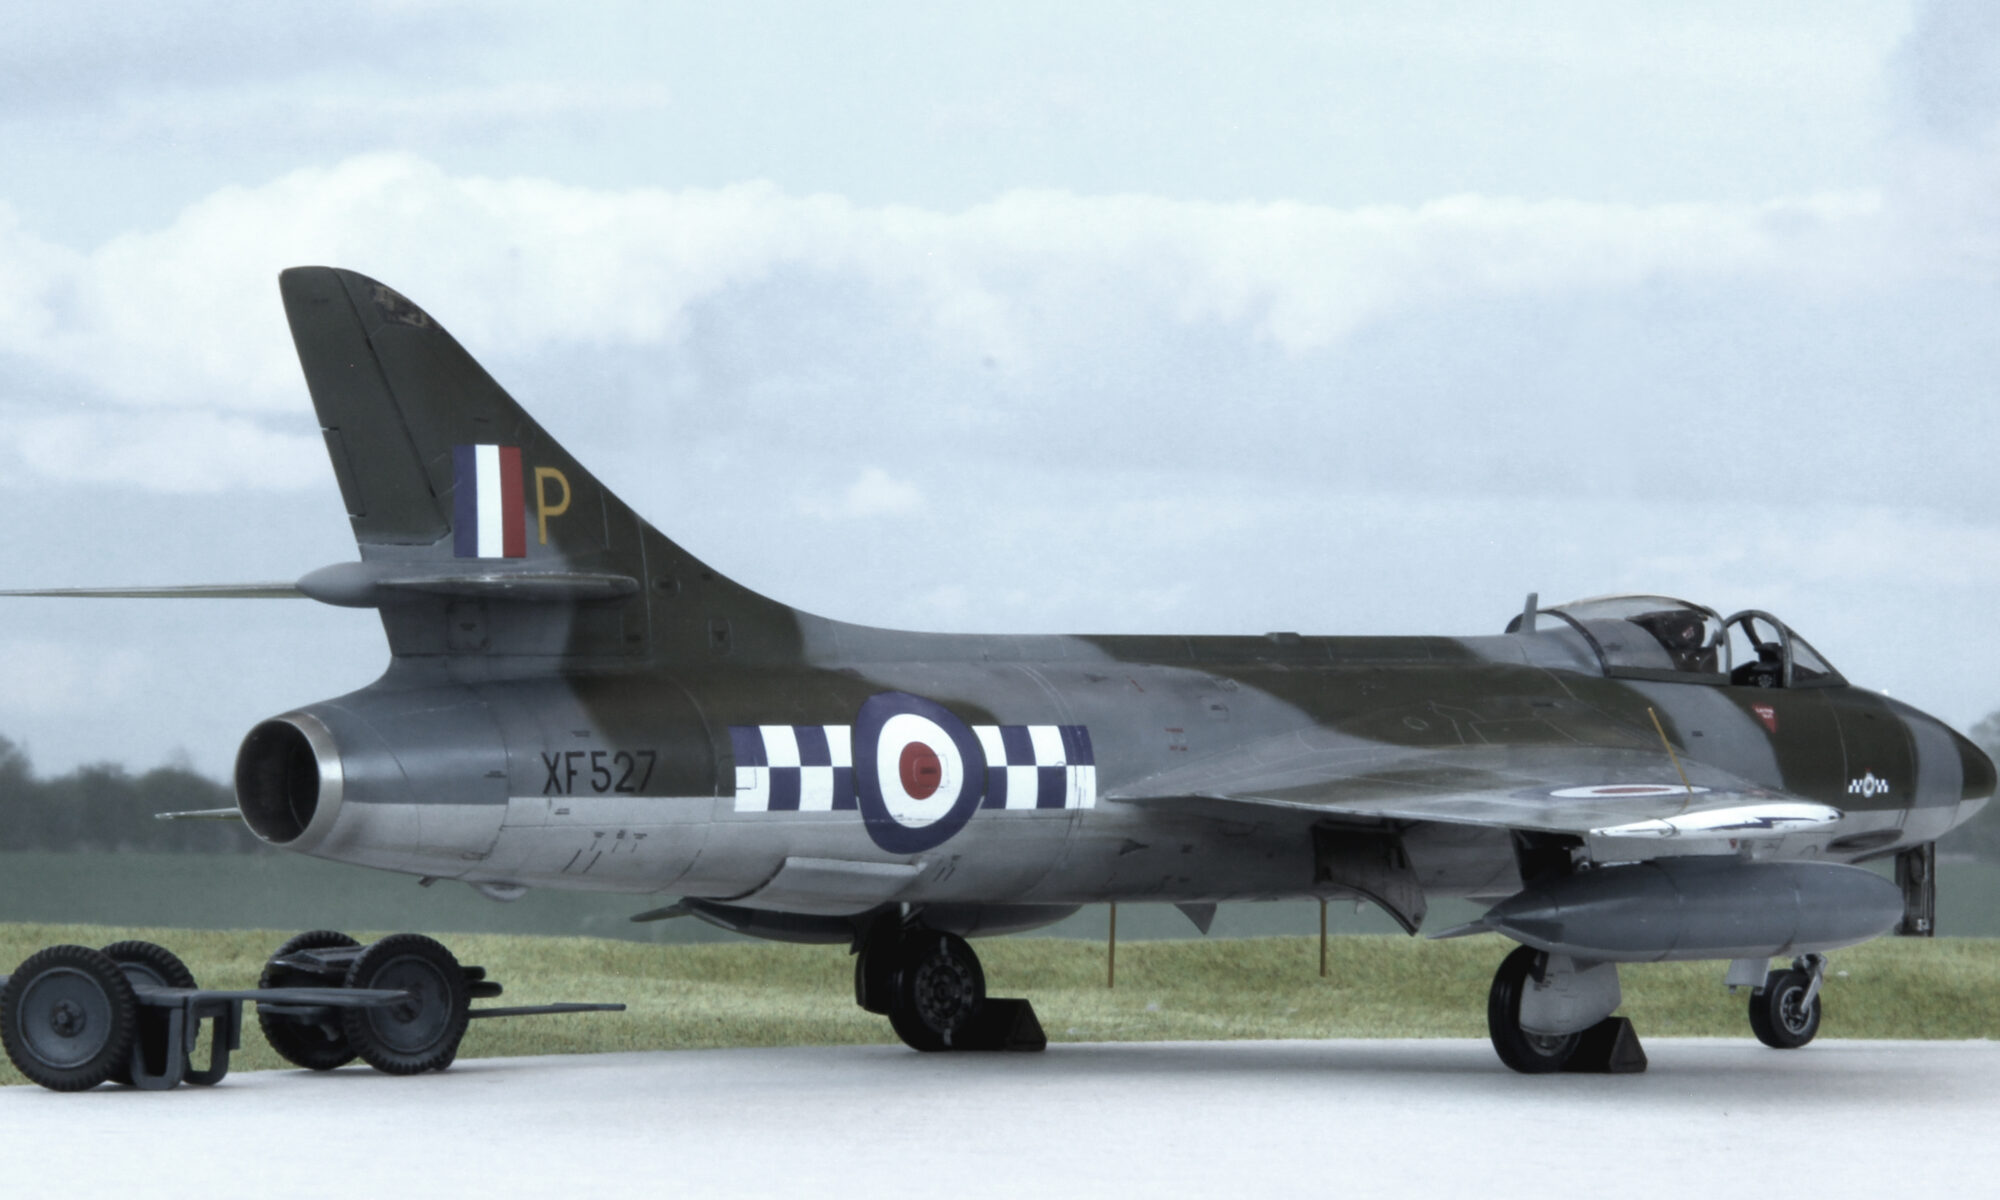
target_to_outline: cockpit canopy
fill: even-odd
[[[1607,676],[1769,687],[1841,687],[1846,681],[1805,641],[1776,618],[1761,610],[1744,610],[1724,619],[1714,609],[1667,596],[1626,595],[1586,599],[1518,615],[1508,627],[1510,633],[1566,627],[1580,636],[1596,656]]]

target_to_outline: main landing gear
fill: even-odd
[[[978,1050],[1043,1051],[1047,1039],[1028,1000],[989,997],[978,957],[965,939],[953,933],[906,924],[892,915],[876,922],[858,942],[855,970],[856,1002],[865,1010],[887,1016],[897,1035],[910,1047],[923,1052]]]
[[[1497,1054],[1508,1067],[1528,1075],[1553,1072],[1636,1073],[1646,1070],[1646,1057],[1629,1019],[1609,1015],[1623,1000],[1614,963],[1587,964],[1520,945],[1501,963],[1488,993],[1488,1032]]]

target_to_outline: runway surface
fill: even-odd
[[[1316,1196],[1851,1196],[1984,1194],[2000,1167],[2000,1043],[1822,1041],[1800,1052],[1774,1052],[1746,1040],[1652,1039],[1646,1075],[1521,1077],[1503,1069],[1484,1041],[1432,1040],[1055,1045],[1042,1055],[922,1055],[890,1046],[675,1052],[464,1061],[442,1074],[397,1080],[365,1069],[233,1074],[218,1087],[151,1094],[111,1088],[64,1096],[29,1087],[0,1088],[0,1187],[18,1196],[783,1196],[787,1197]]]

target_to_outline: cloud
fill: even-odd
[[[258,408],[293,402],[293,369],[270,279],[281,266],[328,261],[376,273],[437,312],[458,332],[527,352],[554,345],[670,344],[684,336],[693,305],[789,273],[852,280],[891,318],[956,348],[1008,360],[1092,334],[1111,319],[1172,326],[1232,326],[1294,354],[1334,344],[1375,318],[1479,296],[1541,295],[1637,286],[1657,278],[1772,277],[1814,286],[1875,270],[1892,257],[1877,235],[1873,197],[1848,194],[1748,205],[1631,206],[1464,196],[1418,205],[1346,209],[1291,203],[1210,204],[1143,197],[1017,191],[953,214],[898,206],[864,207],[832,195],[793,196],[757,183],[713,189],[590,189],[541,180],[456,177],[413,155],[366,155],[248,187],[225,188],[188,207],[166,228],[122,235],[79,255],[0,225],[0,276],[26,281],[0,313],[0,350],[79,374],[122,402]]]
[[[1903,120],[1931,137],[1954,142],[1989,142],[2000,122],[2000,9],[1986,0],[1920,0],[1910,30],[1890,60],[1889,71]]]
[[[8,420],[8,437],[0,442],[1,486],[23,486],[39,479],[179,494],[214,494],[242,489],[279,490],[325,486],[325,446],[318,434],[275,432],[257,418],[195,410],[115,411],[17,415]]]
[[[827,519],[863,519],[910,514],[921,509],[925,502],[921,490],[911,483],[893,477],[878,467],[869,467],[844,490],[831,497],[814,495],[801,502],[801,509],[808,514]]]
[[[1447,361],[1496,356],[1485,405],[1451,382],[1460,421],[1434,423],[1435,436],[1490,444],[1497,403],[1532,399],[1548,417],[1584,403],[1577,379],[1536,397],[1509,363],[1519,331],[1461,329],[1494,313],[1626,313],[1627,362],[1662,341],[1651,307],[1664,296],[1720,313],[1758,307],[1804,312],[1937,276],[1963,277],[1982,226],[1944,234],[1862,192],[1748,203],[1637,205],[1462,195],[1420,204],[1349,207],[1018,190],[954,212],[788,193],[767,183],[684,189],[579,187],[538,179],[455,175],[413,154],[372,154],[211,193],[165,224],[78,250],[41,239],[0,209],[0,376],[46,471],[96,482],[93,455],[120,464],[139,430],[173,437],[172,424],[120,424],[120,410],[215,416],[177,488],[215,477],[279,487],[303,441],[268,442],[267,416],[300,414],[303,389],[272,279],[283,266],[316,262],[350,266],[381,278],[425,306],[504,379],[537,381],[558,397],[589,390],[594,405],[693,401],[705,415],[697,434],[810,442],[865,429],[878,457],[1007,446],[1061,459],[1108,447],[1129,459],[1296,457],[1303,444],[1324,446],[1318,470],[1372,470],[1403,424],[1382,414]],[[1374,337],[1375,376],[1356,377],[1351,348],[1397,323],[1425,322],[1426,349]],[[905,511],[887,480],[829,502],[828,512]],[[1539,362],[1620,362],[1604,349]],[[80,402],[108,419],[79,421]],[[1584,458],[1577,478],[1604,474]]]
[[[64,4],[12,6],[8,13],[8,36],[0,41],[0,115],[43,121],[66,113],[98,111],[133,93],[178,87],[209,88],[218,82],[296,78],[322,72],[377,70],[420,62],[435,71],[442,46],[456,48],[479,40],[491,22],[480,6],[405,0],[358,0],[335,7],[301,6],[289,9],[204,0],[135,5],[115,0],[73,0]]]
[[[1910,31],[1890,60],[1889,71],[1902,136],[1894,143],[1895,171],[1887,194],[1915,252],[1987,284],[2000,272],[2000,8],[1983,0],[1927,0],[1919,5]]]

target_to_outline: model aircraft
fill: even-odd
[[[1620,1006],[1619,963],[1727,960],[1726,982],[1749,989],[1752,1030],[1770,1046],[1803,1046],[1818,1030],[1826,951],[1890,932],[1930,933],[1935,839],[1979,810],[1996,789],[1993,763],[1943,722],[1848,681],[1778,618],[1646,595],[1523,609],[1500,635],[1471,637],[969,636],[895,632],[811,616],[740,586],[642,521],[538,426],[427,313],[388,287],[349,271],[312,267],[282,273],[282,299],[360,555],[286,585],[41,591],[31,594],[296,596],[379,611],[393,657],[382,679],[356,692],[272,717],[247,733],[234,767],[240,817],[266,843],[322,858],[467,884],[501,900],[538,886],[679,897],[643,916],[690,915],[759,938],[845,944],[856,953],[856,1000],[919,1051],[1042,1044],[1026,1002],[991,998],[969,937],[1030,930],[1107,900],[1174,902],[1204,928],[1219,901],[1363,898],[1417,933],[1433,896],[1489,903],[1483,919],[1446,934],[1496,932],[1521,944],[1500,963],[1489,994],[1489,1030],[1500,1059],[1520,1072],[1644,1066]],[[1896,856],[1898,882],[1851,865]]]

